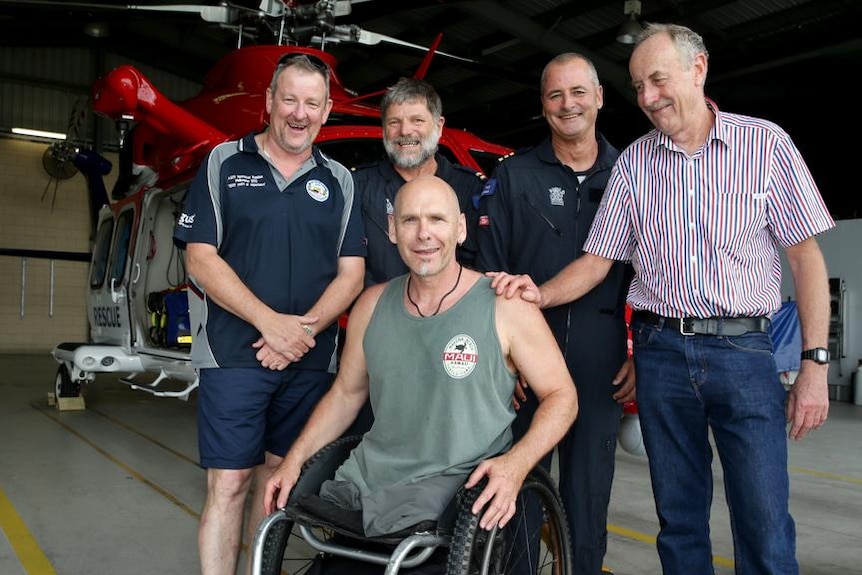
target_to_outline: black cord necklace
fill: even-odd
[[[442,297],[435,311],[429,316],[424,315],[417,304],[410,295],[410,286],[411,276],[408,276],[406,291],[407,291],[407,297],[410,302],[415,308],[421,318],[436,316],[439,312],[445,299],[454,292],[460,283],[461,275],[464,267],[459,263],[459,270],[457,279],[452,289],[444,295]]]

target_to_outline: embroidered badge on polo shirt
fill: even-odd
[[[466,377],[472,373],[476,366],[478,361],[478,356],[476,343],[469,335],[463,334],[459,334],[451,339],[444,348],[443,357],[443,365],[445,370],[450,377],[454,379],[461,379]]]
[[[327,186],[322,182],[318,180],[309,180],[306,184],[306,191],[311,198],[319,202],[323,202],[327,200],[330,192]]]
[[[555,186],[548,189],[549,196],[549,200],[551,205],[560,206],[564,206],[564,197],[566,193],[565,189]]]
[[[181,213],[178,219],[177,223],[179,226],[190,230],[193,226],[196,214],[189,215],[185,213]]]

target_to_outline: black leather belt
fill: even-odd
[[[677,318],[664,317],[649,311],[640,310],[633,313],[632,319],[647,324],[672,329],[678,331],[683,335],[715,335],[738,336],[750,332],[758,332],[765,333],[769,331],[770,320],[767,316],[751,317],[723,317],[695,318],[691,317]]]

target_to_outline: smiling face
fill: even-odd
[[[307,152],[327,119],[332,106],[332,100],[328,98],[324,78],[321,73],[305,70],[296,66],[291,66],[284,69],[277,78],[275,90],[267,89],[266,109],[270,117],[270,133],[279,146],[289,154],[302,154]]]
[[[704,84],[707,66],[707,59],[704,53],[693,54],[691,63],[687,63],[667,33],[658,33],[649,37],[636,47],[630,60],[629,68],[632,80],[632,85],[637,95],[638,105],[657,129],[675,141],[681,139],[686,131],[696,124],[697,115],[704,110]]]
[[[591,67],[586,61],[580,58],[574,58],[561,62],[551,62],[545,71],[541,97],[544,116],[552,132],[552,137],[556,139],[574,140],[586,137],[595,139],[595,124],[598,113],[603,104],[603,92]]]
[[[400,188],[396,196],[394,212],[389,218],[389,240],[397,244],[400,255],[412,272],[423,277],[433,276],[444,270],[455,261],[455,251],[458,244],[466,239],[466,220],[460,209],[457,197],[453,189],[444,181],[434,176],[421,176],[412,180]]]
[[[383,123],[384,128],[383,141],[385,149],[391,161],[400,168],[409,169],[417,168],[433,157],[437,150],[439,140],[444,122],[444,118],[440,117],[435,119],[424,101],[419,100],[391,104],[385,111]]]

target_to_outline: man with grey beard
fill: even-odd
[[[383,125],[383,143],[389,160],[357,168],[354,173],[355,190],[361,199],[368,248],[365,282],[366,286],[387,281],[408,271],[388,233],[388,216],[392,214],[397,191],[406,183],[422,175],[435,175],[445,181],[456,191],[462,212],[467,215],[468,229],[467,239],[458,247],[456,256],[460,263],[472,267],[475,259],[473,236],[473,211],[470,198],[482,191],[484,176],[469,168],[452,163],[436,151],[444,123],[440,97],[431,85],[421,80],[402,78],[384,94],[380,107]]]

